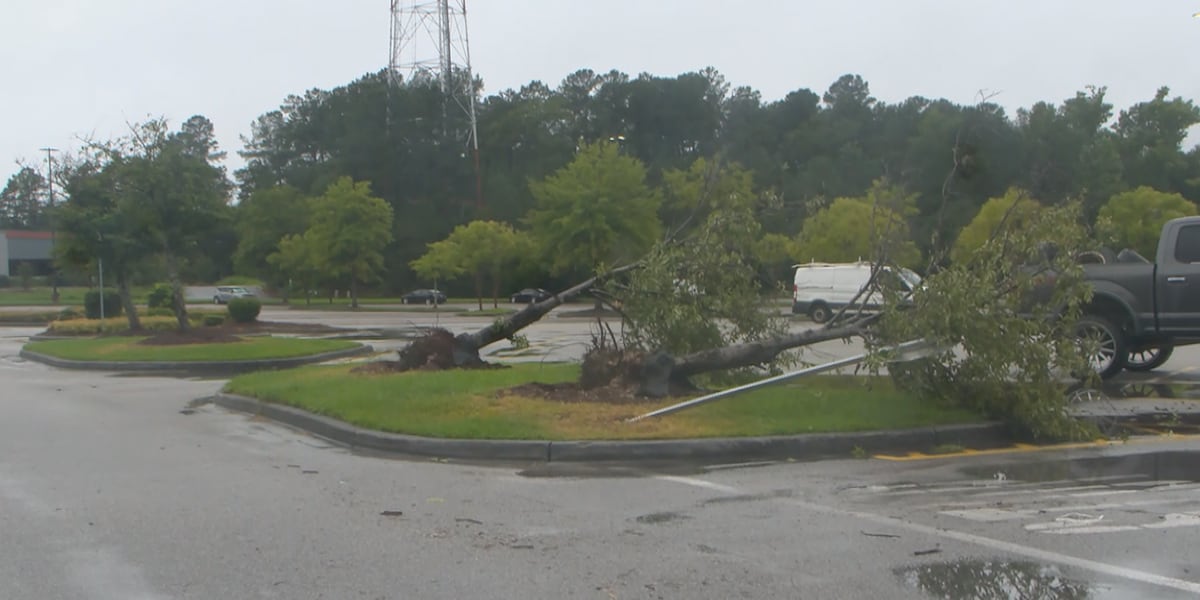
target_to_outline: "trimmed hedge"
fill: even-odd
[[[103,297],[104,317],[118,317],[123,313],[120,295],[117,291],[106,289],[103,292]],[[85,293],[84,300],[85,315],[90,319],[100,319],[101,294],[100,290],[90,290]]]
[[[256,298],[234,298],[229,300],[227,307],[228,312],[233,321],[237,323],[251,323],[255,321],[260,313],[261,309],[261,302]]]
[[[50,323],[48,330],[53,333],[68,335],[91,335],[103,333],[123,333],[129,331],[128,320],[124,318],[107,318],[102,321],[98,319],[75,319]],[[178,321],[173,317],[144,317],[139,321],[146,332],[163,332],[178,330]]]

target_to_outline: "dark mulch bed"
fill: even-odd
[[[198,327],[186,333],[175,331],[157,333],[138,342],[139,345],[162,346],[240,342],[244,339],[233,334],[224,327]]]
[[[251,323],[242,324],[234,323],[227,323],[212,329],[227,329],[242,334],[267,333],[312,334],[329,334],[347,332],[352,330],[320,324],[281,322],[258,321]]]
[[[224,343],[242,342],[242,335],[258,335],[274,333],[303,334],[321,334],[338,332],[346,330],[319,324],[306,324],[275,322],[255,322],[253,323],[228,323],[218,326],[195,326],[186,334],[176,331],[157,333],[139,342],[140,345],[162,346],[173,345]],[[130,333],[122,334],[133,336],[144,334]]]

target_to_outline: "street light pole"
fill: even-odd
[[[51,263],[52,303],[57,305],[60,298],[58,288],[58,273],[55,264],[56,259],[55,255],[56,247],[56,229],[51,221],[51,240],[52,244]],[[44,147],[39,149],[47,153],[48,171],[48,179],[49,206],[52,210],[55,205],[54,195],[53,168],[53,153],[59,149],[51,147]]]

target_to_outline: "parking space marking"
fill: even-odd
[[[961,542],[1032,559],[1074,567],[1105,575],[1200,595],[1200,582],[1196,582],[1088,559],[971,533],[920,524],[893,517],[862,511],[850,510],[787,497],[772,498],[776,502],[819,513],[854,518],[897,529],[905,530],[924,535]],[[751,494],[738,488],[692,477],[661,475],[656,479],[737,496]]]

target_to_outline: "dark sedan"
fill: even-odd
[[[525,288],[513,294],[510,299],[512,303],[526,303],[524,304],[539,302],[551,297],[551,293],[543,289],[537,288]]]
[[[403,304],[428,304],[428,305],[445,303],[447,299],[446,295],[438,290],[430,289],[418,289],[403,295],[401,298]]]

